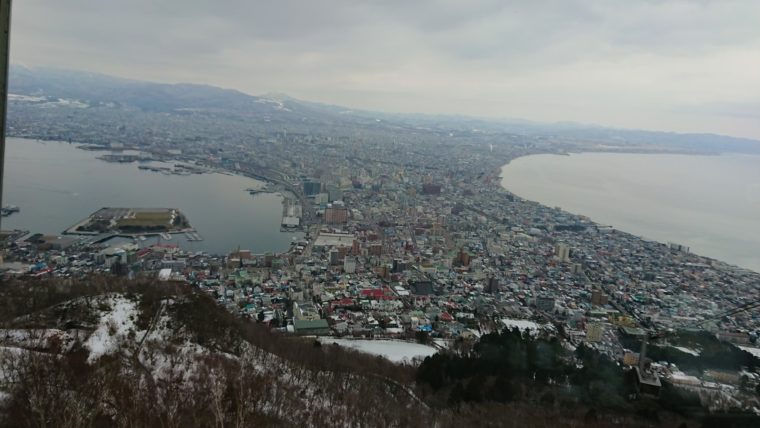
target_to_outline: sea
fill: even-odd
[[[672,242],[690,247],[691,252],[760,272],[760,156],[739,154],[704,155],[591,153],[566,155],[533,155],[515,159],[501,169],[502,186],[520,197],[588,217],[595,222],[648,239],[665,243]]]
[[[280,232],[283,196],[276,193],[259,193],[253,196],[245,189],[262,189],[266,183],[243,176],[220,173],[173,175],[138,169],[138,165],[172,167],[174,163],[151,162],[147,163],[111,163],[96,158],[109,152],[82,150],[72,143],[14,138],[7,138],[6,147],[3,205],[14,205],[20,207],[20,212],[2,218],[2,230],[18,229],[60,236],[63,231],[102,207],[127,207],[176,208],[183,212],[203,240],[199,241],[188,241],[183,234],[174,234],[168,244],[175,243],[190,251],[202,251],[212,254],[225,254],[237,248],[249,249],[255,253],[280,252],[288,250],[292,241],[301,237],[301,232]],[[155,243],[159,238],[150,238],[141,245]]]

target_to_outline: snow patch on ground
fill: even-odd
[[[57,103],[58,105],[71,107],[78,108],[85,108],[89,107],[89,105],[79,100],[73,99],[58,99]]]
[[[760,348],[757,348],[745,346],[737,346],[741,349],[745,351],[750,353],[756,357],[760,358]]]
[[[58,354],[53,354],[45,352],[41,352],[20,347],[4,346],[0,346],[0,361],[4,362],[0,366],[0,394],[11,385],[18,381],[19,372],[15,363],[30,358],[32,355],[48,359],[56,358]]]
[[[363,340],[341,339],[329,337],[321,337],[317,340],[324,344],[329,344],[336,343],[340,346],[346,347],[370,354],[382,356],[389,360],[397,363],[406,362],[410,362],[415,358],[423,358],[434,355],[437,351],[434,347],[415,343],[387,340]]]
[[[521,333],[525,333],[527,330],[533,336],[537,335],[541,330],[550,329],[554,328],[551,324],[547,324],[542,326],[535,322],[527,320],[517,319],[513,319],[505,318],[500,320],[506,329],[511,330],[517,328]]]
[[[279,100],[267,98],[261,98],[255,101],[258,103],[267,104],[274,104],[274,109],[279,110],[287,112],[291,112],[292,110],[286,107],[285,106],[283,102]]]
[[[106,297],[105,303],[112,309],[102,313],[98,326],[85,342],[84,347],[90,350],[90,354],[88,358],[88,362],[92,363],[102,356],[116,352],[119,348],[121,343],[125,342],[130,331],[135,332],[135,326],[134,322],[138,315],[138,311],[135,302],[131,301],[120,295]]]
[[[448,348],[449,348],[450,342],[449,340],[443,339],[433,339],[433,342],[438,346],[445,349]]]
[[[76,341],[79,334],[78,330],[65,331],[57,329],[0,329],[0,345],[17,347],[31,349],[41,349],[50,350],[54,347],[56,352],[68,352]]]
[[[12,102],[27,103],[33,103],[42,108],[70,107],[75,108],[88,108],[89,104],[76,99],[60,98],[54,98],[42,96],[32,96],[17,94],[8,94],[8,100]]]
[[[24,95],[20,94],[8,94],[8,100],[10,101],[29,102],[39,102],[44,101],[47,99],[45,97],[33,96]]]
[[[178,379],[184,382],[191,382],[198,369],[197,359],[214,354],[209,349],[191,341],[183,329],[173,326],[174,318],[166,311],[176,303],[171,299],[163,300],[160,315],[147,334],[143,331],[139,332],[137,341],[145,335],[143,345],[138,354],[138,360],[148,369],[155,380],[163,380]]]
[[[685,353],[690,354],[694,356],[699,356],[701,352],[700,350],[697,350],[690,348],[679,346],[673,346],[674,348],[679,350]]]

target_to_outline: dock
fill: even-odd
[[[187,240],[192,242],[197,241],[203,241],[203,238],[196,232],[185,232],[185,236]]]
[[[0,214],[4,217],[10,216],[11,214],[20,212],[20,208],[16,206],[12,205],[7,205],[0,208]]]
[[[283,208],[281,226],[281,230],[286,230],[290,231],[297,229],[301,226],[301,218],[303,214],[302,206],[300,205],[299,201],[287,192],[283,192]]]

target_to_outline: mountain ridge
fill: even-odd
[[[473,134],[511,133],[530,136],[597,142],[668,144],[697,147],[714,151],[727,151],[760,153],[760,141],[752,139],[708,133],[686,133],[616,128],[599,125],[568,122],[545,123],[521,119],[495,119],[452,114],[443,115],[435,114],[378,112],[298,99],[282,93],[268,93],[261,95],[251,95],[236,89],[227,89],[205,84],[185,83],[161,83],[121,78],[98,73],[42,67],[35,68],[13,65],[10,72],[9,93],[14,94],[86,101],[91,106],[114,105],[124,108],[134,108],[151,113],[179,113],[183,111],[196,111],[244,118],[256,121],[316,123],[340,126],[358,126],[404,128],[420,131]]]

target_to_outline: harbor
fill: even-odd
[[[281,185],[268,182],[263,188],[248,188],[244,190],[252,196],[267,194],[274,194],[282,196],[283,200],[282,205],[281,225],[280,230],[284,232],[290,232],[302,229],[303,207],[299,199],[295,194]]]
[[[179,163],[172,166],[162,166],[153,164],[145,165],[138,165],[139,170],[161,173],[167,175],[176,175],[187,176],[195,174],[202,174],[212,172],[204,168],[188,164],[179,164]]]
[[[74,144],[8,138],[9,177],[4,192],[6,203],[21,207],[21,211],[3,218],[3,229],[32,230],[58,236],[102,207],[110,206],[133,207],[176,207],[188,218],[193,232],[198,233],[201,240],[188,241],[184,231],[169,232],[171,240],[161,239],[161,245],[168,243],[188,250],[223,253],[240,246],[262,253],[269,251],[287,251],[293,237],[301,237],[301,231],[282,231],[281,226],[283,207],[283,197],[277,186],[229,172],[222,174],[220,168],[204,166],[210,173],[181,176],[139,170],[140,166],[172,166],[178,163],[194,165],[191,161],[132,163],[110,163],[95,159],[104,151],[80,150]],[[151,231],[122,231],[145,245],[157,243],[161,230]],[[88,240],[107,235],[96,232],[89,234],[79,231],[77,235],[86,236]],[[87,178],[71,173],[72,170],[88,170]],[[253,196],[245,189],[260,189],[264,191]],[[118,195],[107,189],[119,188]],[[139,239],[139,235],[146,236],[145,242]]]
[[[282,192],[284,198],[283,203],[283,212],[281,224],[281,230],[293,230],[301,228],[301,219],[303,215],[303,209],[298,199],[291,192]]]
[[[159,234],[164,240],[172,240],[171,233],[177,233],[181,232],[192,233],[196,232],[190,225],[187,219],[178,209],[170,208],[135,208],[103,207],[64,231],[64,234],[73,235],[97,235],[110,232],[120,235],[134,237]]]
[[[12,214],[20,212],[20,208],[18,206],[12,205],[7,205],[0,208],[0,215],[2,215],[2,217],[7,217],[11,215]]]

